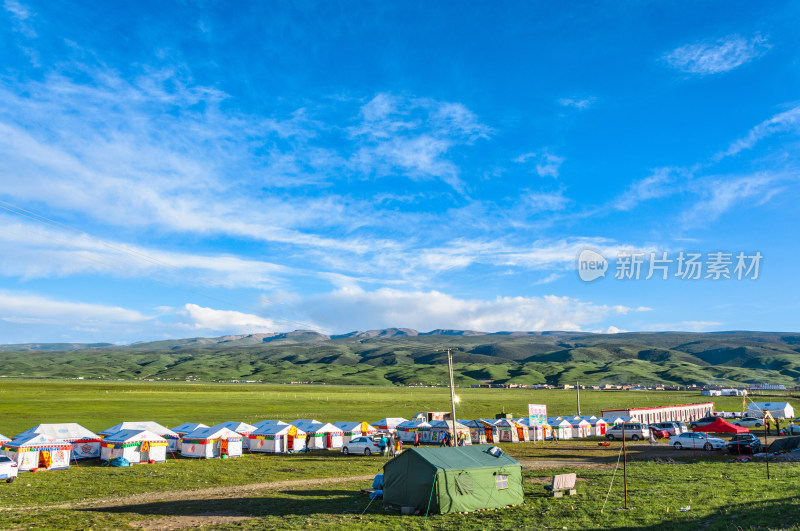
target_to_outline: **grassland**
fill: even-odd
[[[619,446],[601,449],[591,440],[559,443],[503,445],[525,465],[526,504],[506,510],[425,518],[387,513],[355,492],[369,483],[365,478],[379,472],[385,459],[378,457],[345,457],[335,452],[314,452],[302,455],[247,454],[238,459],[201,461],[170,457],[166,463],[113,470],[88,461],[65,471],[23,473],[13,485],[0,484],[0,528],[75,529],[120,529],[132,524],[147,526],[193,515],[214,528],[253,529],[339,528],[369,526],[381,529],[586,529],[600,527],[620,529],[798,529],[800,465],[772,464],[772,480],[766,480],[762,463],[731,464],[725,455],[655,450],[646,445],[632,446],[628,481],[631,510],[622,510],[621,472],[614,472]],[[408,416],[418,411],[447,409],[448,391],[438,388],[355,387],[294,385],[68,381],[0,379],[0,432],[9,435],[39,423],[75,421],[96,432],[124,420],[154,420],[169,426],[191,420],[210,424],[225,420],[291,419],[310,416],[322,420],[375,420],[387,416]],[[575,410],[575,392],[508,389],[460,389],[459,418],[490,417],[502,410],[522,415],[529,403],[546,403],[551,413],[572,414]],[[697,393],[659,392],[597,392],[581,394],[582,412],[591,414],[608,407],[655,405],[701,401]],[[574,471],[579,475],[578,496],[560,500],[541,497],[543,483],[559,471]],[[740,398],[716,399],[718,409],[740,409]],[[245,519],[231,523],[214,519],[216,514],[236,514]],[[666,451],[677,463],[660,463]],[[615,484],[601,513],[613,476]],[[164,494],[172,491],[182,491],[177,497]],[[678,510],[691,505],[687,513]]]

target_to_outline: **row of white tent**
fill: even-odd
[[[20,470],[69,468],[71,460],[94,458],[106,460],[122,457],[133,463],[165,461],[169,453],[180,452],[183,456],[198,458],[239,457],[245,449],[251,452],[286,453],[320,449],[338,449],[355,437],[383,432],[394,434],[405,443],[436,444],[452,429],[452,422],[445,420],[427,421],[398,418],[386,418],[375,422],[344,422],[326,423],[311,419],[298,419],[289,423],[275,420],[264,420],[253,425],[232,421],[210,426],[199,423],[185,423],[170,429],[153,421],[120,423],[96,434],[78,424],[41,424],[19,434],[11,440],[0,435],[0,453],[15,460]],[[530,424],[527,418],[460,420],[456,423],[456,431],[465,444],[536,441],[555,436],[560,439],[605,435],[606,426],[630,420],[626,417],[605,418],[577,417],[550,417],[544,425]]]

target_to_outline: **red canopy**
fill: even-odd
[[[720,433],[748,433],[749,429],[742,427],[736,426],[727,422],[721,418],[716,418],[712,423],[702,427],[697,427],[692,430],[695,432]]]

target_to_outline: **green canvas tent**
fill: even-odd
[[[413,507],[423,514],[427,512],[444,514],[523,504],[522,472],[520,463],[490,444],[460,447],[409,448],[384,465],[384,482],[383,493],[384,505],[400,508]],[[488,451],[493,448],[496,455]]]

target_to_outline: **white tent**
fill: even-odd
[[[580,417],[573,417],[568,419],[572,427],[572,438],[583,438],[588,437],[592,435],[592,427],[591,423],[587,420]]]
[[[486,430],[482,421],[478,420],[464,420],[460,419],[457,421],[468,428],[470,432],[470,437],[472,445],[481,444],[485,444],[489,441],[486,436]]]
[[[747,412],[747,416],[751,416],[759,418],[764,418],[764,412],[768,412],[776,419],[793,419],[795,414],[792,405],[786,402],[751,402],[748,407]]]
[[[184,436],[181,441],[181,454],[186,457],[207,458],[214,458],[226,455],[229,457],[237,457],[242,455],[242,436],[228,428],[220,427],[200,428]]]
[[[440,442],[447,432],[452,434],[453,421],[447,420],[439,420],[430,422],[431,428],[431,442],[436,443]],[[463,434],[466,435],[466,444],[471,446],[471,436],[469,428],[457,421],[456,420],[455,424],[456,436]]]
[[[249,435],[258,429],[256,426],[241,422],[231,421],[227,421],[211,427],[225,427],[243,436],[243,448],[249,448]]]
[[[249,449],[254,452],[283,453],[289,453],[298,452],[304,449],[306,444],[306,432],[293,425],[281,422],[277,423],[265,424],[249,435]]]
[[[583,417],[591,426],[590,436],[605,436],[606,431],[608,423],[603,419],[591,416],[593,417]]]
[[[146,430],[167,440],[168,444],[168,449],[173,452],[177,453],[181,435],[167,428],[160,424],[153,421],[128,421],[116,425],[99,432],[99,435],[105,438],[113,434],[123,430]]]
[[[385,418],[371,423],[377,430],[382,431],[393,433],[398,425],[408,420],[404,418]]]
[[[171,429],[181,437],[182,437],[199,429],[204,428],[210,427],[201,423],[197,423],[187,422],[173,428]]]
[[[10,441],[11,439],[8,438],[1,434],[0,435],[0,447],[6,442]]]
[[[425,443],[430,442],[430,424],[425,421],[418,421],[410,420],[398,424],[395,429],[395,434],[399,439],[405,443],[413,443],[418,433],[420,442]]]
[[[313,419],[297,419],[290,424],[306,432],[306,442],[308,450],[315,449],[332,449],[341,448],[343,443],[343,431],[332,424],[328,423],[324,423]]]
[[[161,462],[165,462],[168,445],[168,440],[145,429],[123,429],[107,436],[101,443],[101,460],[107,461],[119,457],[127,459],[130,463]]]
[[[62,423],[58,424],[41,424],[22,432],[15,437],[14,440],[36,434],[41,434],[46,438],[61,442],[68,442],[72,444],[72,455],[74,459],[95,458],[100,457],[100,447],[101,437],[76,423]]]
[[[544,441],[548,427],[536,424],[531,427],[529,417],[523,417],[515,420],[515,422],[527,431],[526,441]]]
[[[366,435],[371,435],[377,432],[376,428],[365,422],[334,422],[333,425],[340,429],[343,433],[343,443],[347,443],[354,438]]]
[[[572,424],[567,420],[561,417],[547,417],[547,423],[551,431],[555,432],[555,436],[559,439],[572,439]]]
[[[14,440],[4,443],[2,447],[2,454],[15,461],[20,471],[26,471],[36,469],[45,469],[49,470],[68,469],[70,465],[72,446],[71,442],[58,441],[41,434],[30,434],[17,436]]]

